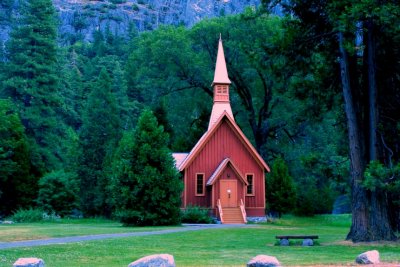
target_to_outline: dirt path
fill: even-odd
[[[61,244],[79,242],[108,239],[115,238],[119,238],[139,236],[143,236],[158,235],[174,233],[183,232],[203,230],[207,229],[224,228],[251,227],[256,227],[256,225],[250,225],[240,224],[236,225],[216,224],[210,225],[184,225],[184,227],[180,228],[171,229],[155,231],[145,232],[121,233],[80,236],[66,237],[45,239],[35,240],[17,241],[13,242],[0,242],[0,250],[5,249],[12,248],[29,247],[42,246],[56,244]]]

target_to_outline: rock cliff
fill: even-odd
[[[151,30],[156,28],[161,24],[184,25],[189,27],[193,25],[197,22],[205,18],[209,18],[242,12],[247,7],[255,7],[260,4],[260,0],[105,0],[101,1],[85,0],[53,0],[54,5],[58,13],[60,21],[59,32],[61,41],[70,40],[72,35],[87,41],[92,40],[92,34],[97,28],[103,31],[107,30],[119,35],[126,35],[133,26],[139,31]],[[7,40],[10,29],[12,14],[18,13],[19,0],[3,0],[0,4],[0,37],[2,41]]]

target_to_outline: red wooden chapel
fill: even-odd
[[[210,209],[213,215],[217,217],[222,223],[245,223],[249,217],[265,217],[265,171],[269,172],[268,166],[239,128],[234,119],[229,98],[229,86],[231,82],[228,76],[222,42],[220,38],[218,48],[214,79],[212,84],[214,93],[213,105],[208,129],[189,153],[174,153],[176,166],[183,175],[184,189],[182,196],[182,208],[184,209],[188,206],[199,206]]]

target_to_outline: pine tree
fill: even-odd
[[[294,207],[296,197],[295,190],[292,177],[289,174],[288,168],[283,158],[277,158],[273,163],[271,172],[268,176],[266,185],[267,203],[268,208],[269,206],[269,211],[273,212],[277,212],[279,217],[284,213],[292,210]]]
[[[164,132],[163,127],[158,125],[157,120],[151,111],[146,110],[142,113],[134,133],[127,133],[121,141],[116,155],[114,167],[115,176],[113,181],[114,185],[114,195],[116,207],[116,214],[125,225],[169,225],[179,223],[182,186],[170,152],[168,148],[168,135]]]
[[[16,209],[26,207],[33,204],[32,201],[35,197],[37,186],[37,181],[30,173],[30,153],[28,144],[21,121],[11,102],[7,100],[0,99],[0,216],[9,214]]]
[[[115,98],[111,91],[111,79],[105,68],[103,68],[88,98],[88,102],[83,117],[83,123],[80,136],[81,144],[81,152],[80,165],[78,173],[80,178],[80,189],[81,205],[84,212],[88,215],[109,215],[110,211],[106,204],[107,202],[106,198],[107,196],[106,191],[108,182],[105,176],[105,167],[110,164],[109,161],[114,152],[114,148],[120,136],[120,121],[118,116],[119,112],[117,106]]]
[[[12,98],[18,109],[28,137],[32,139],[34,156],[33,161],[37,168],[42,171],[58,167],[61,157],[58,153],[59,147],[59,137],[62,133],[62,123],[56,117],[56,108],[61,105],[58,93],[59,79],[57,75],[57,47],[56,42],[57,34],[56,29],[55,10],[51,0],[29,0],[22,3],[20,17],[15,23],[10,35],[10,39],[6,45],[6,54],[7,58],[6,75],[0,95]]]

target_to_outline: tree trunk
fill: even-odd
[[[376,60],[375,56],[376,52],[376,44],[374,36],[374,23],[371,18],[366,24],[367,30],[367,47],[368,87],[368,93],[369,125],[368,129],[369,143],[369,161],[378,160],[378,143],[377,138],[378,116],[378,94],[376,78]],[[383,190],[379,188],[370,193],[370,201],[371,211],[369,215],[371,240],[391,240],[395,239],[394,232],[390,222],[389,209],[387,193]]]
[[[378,106],[377,108],[377,91],[376,76],[375,43],[373,31],[373,22],[370,20],[367,24],[367,45],[368,49],[367,53],[368,73],[368,84],[369,106],[369,159],[370,161],[378,159],[377,144]]]
[[[351,239],[354,241],[361,241],[364,237],[368,235],[368,217],[367,200],[366,193],[361,184],[365,167],[365,164],[362,157],[363,153],[361,143],[360,133],[358,119],[356,114],[356,110],[353,99],[353,94],[351,89],[348,56],[345,50],[343,33],[339,32],[339,44],[341,60],[340,61],[341,77],[345,106],[345,111],[347,119],[350,158],[351,164],[351,179],[352,215],[352,225],[349,233],[346,239]]]
[[[394,240],[395,236],[389,222],[387,198],[385,192],[378,190],[371,192],[366,190],[362,185],[363,175],[366,165],[366,161],[364,157],[364,150],[367,146],[362,137],[362,129],[359,123],[359,118],[357,117],[356,106],[353,97],[353,92],[351,88],[348,56],[344,46],[344,40],[343,33],[338,34],[341,60],[340,59],[341,76],[348,130],[350,159],[351,163],[351,186],[352,208],[352,223],[350,231],[346,237],[354,242],[382,240]],[[376,126],[377,118],[373,119],[369,119],[370,124],[367,129],[369,134],[368,157],[374,156],[377,159],[376,140]],[[377,113],[376,96],[376,85],[375,80],[369,85],[373,84],[375,88],[369,89],[370,98],[368,103],[370,106],[372,102],[375,106],[374,112],[369,105],[369,116]],[[371,142],[374,142],[373,151],[371,151]],[[371,140],[373,134],[375,134],[375,139]],[[376,62],[372,61],[373,65]]]

